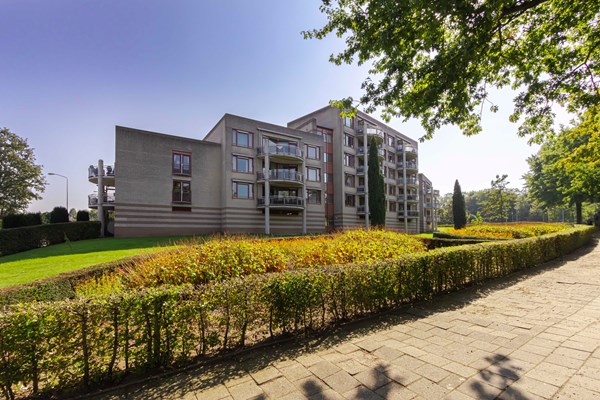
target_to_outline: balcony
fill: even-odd
[[[274,184],[281,183],[292,184],[300,186],[303,184],[303,174],[295,170],[287,169],[277,169],[273,170],[269,170],[267,174],[261,171],[257,173],[257,181],[265,181],[267,176],[269,181]]]
[[[440,194],[439,190],[433,190],[434,197],[435,196],[439,196]]]
[[[433,192],[431,188],[426,188],[424,192],[429,195],[433,193],[431,192]]]
[[[295,210],[304,209],[304,198],[297,196],[269,196],[269,208],[278,209],[282,209]],[[265,208],[265,198],[257,198],[257,208]]]
[[[362,215],[366,214],[365,213],[365,205],[358,205],[357,208],[357,214]]]
[[[418,166],[416,162],[407,162],[405,163],[403,162],[399,162],[396,164],[398,169],[405,169],[418,170]]]
[[[115,167],[109,165],[105,165],[103,171],[103,186],[110,186],[115,187]],[[96,184],[98,183],[98,179],[99,171],[97,165],[90,165],[88,168],[88,178],[89,182]]]
[[[397,151],[399,152],[403,152],[405,153],[407,157],[412,158],[416,157],[418,153],[417,149],[414,147],[415,146],[402,144],[397,146]]]
[[[114,194],[104,194],[103,197],[102,206],[105,207],[114,208],[115,198]],[[95,209],[97,209],[99,204],[99,197],[97,193],[93,193],[93,194],[88,195],[88,208]]]
[[[397,201],[405,201],[405,199],[409,202],[417,202],[419,199],[418,195],[406,195],[402,194],[397,196]]]
[[[364,146],[357,148],[357,155],[360,156],[364,156],[365,152]],[[378,149],[378,154],[379,158],[385,158],[385,150],[381,149]]]
[[[290,145],[271,145],[257,148],[257,154],[259,158],[264,158],[267,154],[275,160],[290,161],[302,161],[303,157],[303,151],[296,146]]]
[[[357,187],[357,194],[364,194],[365,192],[365,186],[363,185],[361,185]]]
[[[406,180],[402,178],[398,178],[397,180],[397,184],[399,185],[412,186],[418,186],[418,182],[416,178],[407,178]]]
[[[425,208],[433,208],[433,203],[431,202],[425,202],[424,205]]]
[[[361,165],[356,167],[356,173],[359,175],[364,175],[365,171],[365,169],[364,165]]]
[[[398,213],[398,217],[401,218],[407,217],[408,218],[418,218],[419,216],[419,211],[413,210],[403,211],[405,210],[399,210]]]

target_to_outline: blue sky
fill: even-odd
[[[121,125],[201,139],[225,112],[284,125],[295,118],[325,105],[332,99],[360,95],[360,85],[367,74],[366,67],[348,66],[337,67],[328,62],[329,54],[343,48],[343,42],[335,37],[320,41],[303,39],[300,31],[323,25],[325,19],[318,9],[320,2],[316,0],[278,0],[243,1],[223,0],[188,1],[122,0],[117,1],[65,0],[0,0],[0,125],[27,139],[44,171],[68,175],[70,184],[69,207],[87,209],[87,195],[95,190],[87,180],[87,167],[101,158],[109,165],[114,161],[114,126]],[[521,175],[527,171],[526,157],[538,150],[516,136],[516,126],[508,122],[513,92],[504,91],[493,94],[492,100],[500,106],[500,113],[484,113],[483,133],[476,137],[462,137],[455,127],[443,127],[433,139],[420,145],[420,168],[443,193],[450,192],[457,178],[465,191],[486,188],[497,174],[507,173],[512,187],[521,187]],[[50,176],[43,200],[32,203],[30,210],[45,211],[65,203],[65,183],[63,179]],[[421,137],[424,132],[417,121],[393,120],[390,125],[414,139]]]

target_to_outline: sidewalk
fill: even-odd
[[[386,315],[345,326],[324,337],[254,350],[232,360],[159,379],[151,379],[146,383],[116,390],[95,399],[180,399],[199,400],[236,399],[429,399],[585,399],[600,398],[600,247],[596,238],[593,246],[582,249],[565,259],[494,282],[438,298],[434,302],[405,308]]]

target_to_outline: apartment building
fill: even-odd
[[[420,232],[432,232],[436,230],[439,220],[437,210],[439,207],[439,190],[434,189],[431,181],[423,174],[419,172],[419,207],[422,212],[422,216],[420,219]]]
[[[118,237],[161,235],[191,235],[217,232],[290,234],[323,232],[367,225],[368,201],[368,142],[375,137],[385,187],[387,212],[386,228],[414,233],[433,228],[433,224],[427,225],[419,200],[418,143],[366,114],[359,112],[355,118],[340,118],[338,109],[327,106],[281,126],[238,116],[227,114],[200,140],[116,126],[115,165],[103,165],[101,159],[97,166],[90,166],[89,180],[98,186],[98,192],[89,196],[89,207],[98,209],[103,225]]]

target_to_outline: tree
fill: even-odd
[[[600,103],[598,75],[600,52],[600,0],[489,0],[481,1],[417,0],[413,1],[381,0],[322,0],[321,10],[327,17],[327,23],[321,28],[302,32],[305,38],[322,39],[332,33],[345,40],[346,46],[341,52],[330,56],[330,61],[338,65],[357,61],[359,65],[370,63],[369,77],[361,84],[364,92],[359,101],[369,113],[382,106],[385,120],[392,117],[419,118],[429,139],[444,124],[457,124],[466,136],[481,132],[480,121],[484,106],[488,104],[493,113],[499,108],[489,98],[490,89],[508,86],[520,91],[514,100],[514,110],[509,119],[513,122],[521,121],[518,131],[520,136],[533,135],[533,139],[540,139],[551,130],[553,119],[552,105],[556,103],[566,106],[572,113]],[[355,100],[349,98],[333,103],[342,109],[352,109]]]
[[[537,154],[528,159],[530,170],[524,177],[531,197],[547,210],[551,208],[568,204],[574,204],[576,209],[576,223],[583,223],[583,205],[584,201],[597,202],[600,198],[600,132],[600,107],[592,107],[571,127],[563,127],[559,134],[548,139],[540,148]]]
[[[56,223],[62,223],[69,222],[69,213],[65,207],[56,207],[51,211],[50,216],[50,221],[49,221],[51,224]]]
[[[384,188],[384,179],[381,173],[379,161],[377,144],[375,138],[372,138],[369,146],[368,155],[368,188],[370,219],[373,226],[385,226],[386,210],[386,202]]]
[[[507,181],[508,175],[504,174],[501,176],[496,174],[496,179],[491,181],[491,187],[490,194],[485,205],[485,211],[489,216],[489,220],[494,221],[503,221],[507,223],[509,214],[507,205],[512,201],[513,208],[516,201],[516,196],[506,193],[507,186],[510,182]]]
[[[452,204],[454,227],[456,229],[460,229],[466,227],[466,219],[465,200],[458,180],[455,181],[453,196],[452,199]]]
[[[35,158],[32,147],[31,149],[26,140],[11,132],[6,127],[0,130],[0,219],[8,214],[17,213],[26,209],[30,202],[33,200],[41,199],[40,193],[44,191],[46,183],[42,171],[42,166],[35,164]]]
[[[440,201],[440,205],[438,211],[438,215],[440,219],[440,225],[453,225],[452,197],[452,193],[448,193],[441,196]]]

